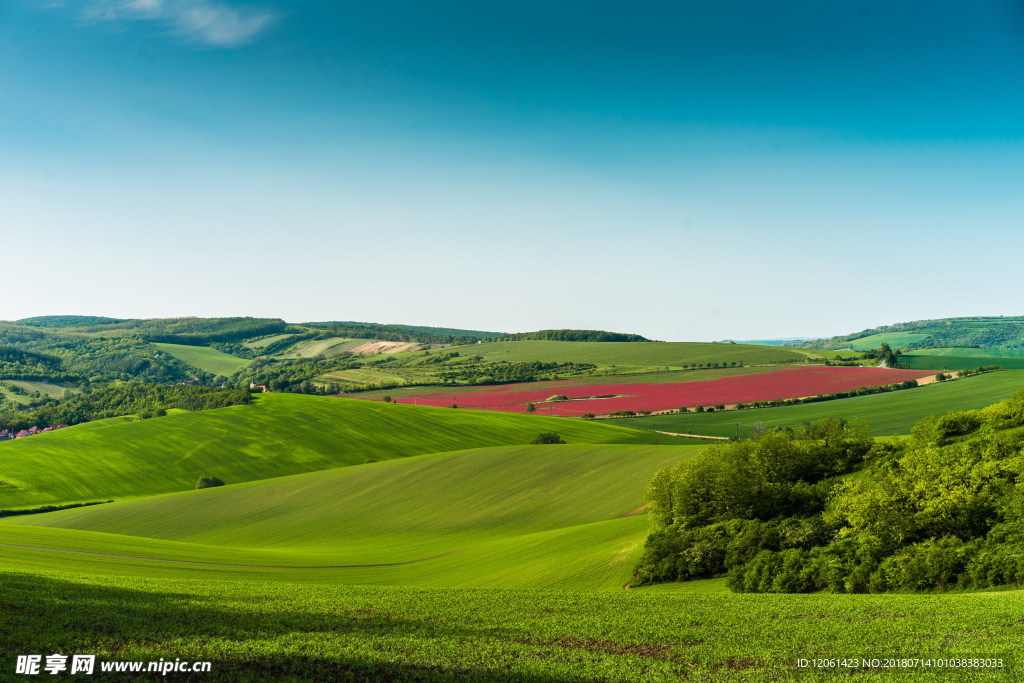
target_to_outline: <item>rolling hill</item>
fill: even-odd
[[[214,475],[231,484],[378,460],[473,447],[529,443],[539,432],[558,431],[569,443],[671,443],[671,439],[639,431],[568,420],[286,394],[258,394],[251,404],[90,428],[76,427],[0,444],[0,509],[146,495],[191,489],[200,475]]]
[[[1024,316],[1010,316],[988,317],[979,316],[936,319],[907,322],[873,328],[846,335],[804,342],[800,347],[810,349],[837,349],[852,348],[858,350],[873,348],[884,342],[895,348],[922,349],[936,347],[969,347],[995,349],[1024,349]]]

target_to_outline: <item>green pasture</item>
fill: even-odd
[[[0,443],[0,469],[2,480],[17,487],[0,489],[0,509],[146,495],[191,489],[200,475],[213,475],[231,484],[378,460],[483,446],[526,444],[541,432],[558,431],[569,443],[672,443],[672,438],[575,420],[484,411],[472,411],[288,394],[257,394],[252,404],[82,429],[69,429],[11,442]]]
[[[294,334],[290,333],[273,335],[252,341],[244,342],[243,346],[252,349],[261,349],[280,341],[295,336]]]
[[[334,357],[365,344],[371,340],[334,337],[326,339],[316,340],[302,344],[290,350],[285,356],[291,358],[298,357],[309,358],[319,356]]]
[[[942,681],[1011,681],[1024,676],[1017,650],[1024,635],[1024,611],[1021,591],[971,594],[913,595],[747,595],[639,590],[598,591],[350,586],[81,575],[50,570],[31,573],[4,571],[0,576],[0,601],[17,608],[0,611],[0,667],[12,673],[17,653],[94,653],[99,661],[175,659],[213,662],[209,673],[195,676],[207,681],[270,681],[353,680],[430,681],[452,680],[550,683],[569,681],[727,681],[834,680],[861,673],[873,680]],[[866,658],[980,658],[1003,658],[1001,669],[843,670],[797,668],[797,659]],[[124,680],[111,674],[98,680]]]
[[[791,406],[696,414],[677,414],[603,420],[602,422],[650,430],[718,436],[735,436],[738,430],[741,437],[752,436],[756,422],[768,427],[783,426],[797,427],[805,422],[831,416],[865,420],[870,424],[874,435],[906,434],[917,421],[929,415],[938,415],[950,411],[980,408],[1006,398],[1024,386],[1024,371],[1011,370],[988,373],[901,391]]]
[[[77,392],[76,388],[56,383],[46,382],[15,380],[3,380],[31,393],[39,392],[46,396],[56,398],[60,398],[64,396],[65,391],[69,390],[73,392]]]
[[[155,343],[154,345],[177,359],[191,366],[215,375],[229,376],[244,366],[249,362],[245,359],[239,358],[210,347],[185,345],[165,343]]]
[[[888,343],[893,349],[897,349],[905,347],[910,344],[928,337],[931,335],[908,332],[884,332],[856,339],[849,342],[849,347],[857,351],[864,351],[879,348],[882,343]]]
[[[642,515],[632,515],[642,507],[647,482],[657,470],[693,455],[700,447],[608,445],[549,445],[488,448],[408,458],[210,489],[184,492],[38,515],[6,518],[0,521],[0,536],[8,566],[31,570],[57,562],[63,568],[81,572],[224,579],[239,578],[309,582],[457,586],[510,586],[620,589],[630,578],[649,526]]]
[[[445,352],[456,351],[465,356],[481,356],[487,361],[533,361],[590,363],[600,366],[622,365],[629,366],[678,368],[696,363],[727,362],[741,362],[746,365],[801,361],[807,358],[806,352],[776,347],[721,343],[661,342],[572,342],[537,340],[494,342],[448,347]]]
[[[1005,369],[1024,369],[1024,349],[952,348],[930,348],[928,349],[916,349],[911,353],[905,354],[899,359],[914,369],[945,369],[949,370],[972,369],[982,365],[998,365]]]

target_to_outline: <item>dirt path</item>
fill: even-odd
[[[153,558],[93,552],[89,551],[49,548],[36,546],[0,543],[0,546],[13,548],[86,555],[144,561],[214,566],[265,569],[299,569],[304,570],[321,569],[365,568],[399,566],[411,564],[441,558],[470,550],[479,546],[460,549],[428,557],[405,561],[373,564],[335,565],[293,566],[258,565],[223,563],[202,561]]]
[[[683,433],[675,433],[671,432],[654,430],[657,433],[674,436],[681,437],[716,440],[723,440],[728,441],[729,437],[712,436],[706,435]]]
[[[619,516],[618,519],[631,517],[642,513],[646,511],[650,507],[651,503],[647,503],[642,506],[632,511],[625,514]]]

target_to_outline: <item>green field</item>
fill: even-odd
[[[875,334],[857,339],[849,342],[849,347],[857,351],[864,351],[879,348],[882,343],[887,343],[894,349],[902,348],[910,344],[928,337],[930,335],[907,332],[887,332]]]
[[[56,383],[46,382],[15,380],[4,380],[30,393],[39,392],[46,396],[56,398],[60,398],[64,396],[65,392],[69,390],[73,393],[77,390],[69,386]]]
[[[19,608],[0,611],[0,642],[6,654],[0,665],[13,672],[15,653],[95,653],[99,661],[157,661],[162,658],[212,662],[210,671],[190,680],[310,681],[315,680],[437,681],[450,680],[551,683],[574,681],[728,681],[835,680],[843,675],[831,670],[797,669],[797,658],[1001,657],[1005,666],[995,670],[859,671],[873,680],[942,681],[1011,681],[1024,675],[1017,652],[1024,631],[1022,592],[930,595],[736,595],[696,592],[487,589],[303,585],[246,581],[208,581],[91,576],[43,570],[32,574],[6,571],[0,574],[0,599]]]
[[[259,349],[264,348],[272,344],[296,335],[288,333],[273,335],[252,341],[244,342],[243,346],[253,349]]]
[[[162,343],[156,343],[154,345],[182,362],[209,373],[217,375],[229,376],[244,366],[249,362],[245,359],[239,358],[210,347]]]
[[[747,365],[799,361],[803,361],[807,356],[807,352],[775,347],[720,343],[658,342],[571,342],[530,340],[526,341],[492,342],[445,348],[447,352],[455,351],[468,356],[481,356],[487,361],[534,361],[590,363],[600,366],[620,365],[625,366],[680,368],[694,363],[729,362],[737,361]]]
[[[482,446],[524,444],[543,431],[558,431],[569,443],[672,443],[672,439],[643,432],[559,418],[411,406],[289,394],[265,394],[256,396],[252,404],[84,429],[74,428],[0,445],[0,478],[16,488],[0,488],[0,508],[8,508],[154,494],[191,489],[200,475],[207,474],[235,483],[385,459]]]
[[[700,447],[611,445],[490,447],[400,459],[198,491],[190,491],[39,515],[7,518],[0,522],[0,541],[15,545],[100,552],[109,555],[220,563],[223,567],[137,561],[119,566],[119,572],[231,579],[243,566],[250,577],[337,583],[384,583],[410,585],[618,588],[628,581],[647,529],[646,519],[626,516],[643,506],[646,483],[657,470],[694,454]],[[84,571],[102,570],[112,558],[78,554],[61,558],[62,566]],[[40,556],[54,560],[54,552],[5,548],[9,565],[30,568]]]
[[[870,424],[874,435],[908,434],[911,426],[924,417],[949,411],[979,408],[1006,398],[1024,386],[1024,371],[1009,370],[978,375],[944,383],[935,383],[908,390],[791,406],[697,414],[669,415],[602,420],[607,423],[658,431],[732,437],[738,432],[741,437],[752,436],[756,422],[768,427],[783,426],[797,427],[805,422],[831,416],[865,420]]]
[[[290,350],[284,357],[300,357],[309,358],[319,356],[328,357],[334,357],[367,343],[368,339],[355,339],[336,337],[304,343]]]
[[[951,370],[972,369],[982,365],[998,365],[1005,369],[1024,369],[1024,349],[945,348],[930,348],[928,349],[916,349],[911,353],[904,354],[899,360],[914,369],[946,369]]]

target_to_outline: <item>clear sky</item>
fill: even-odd
[[[930,316],[1024,314],[1024,5],[1017,1],[578,1],[264,0],[258,4],[210,0],[5,0],[0,3],[0,230],[5,289],[0,319],[70,313],[134,317],[197,315],[276,316],[292,321],[343,319],[515,331],[555,327],[602,328],[674,341],[836,334]]]

